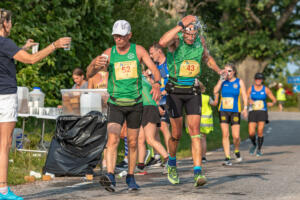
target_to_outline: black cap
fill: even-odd
[[[256,73],[255,75],[255,79],[260,79],[264,80],[265,78],[263,74],[264,73]]]

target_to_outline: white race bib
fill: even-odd
[[[197,76],[200,72],[200,65],[197,61],[193,60],[185,60],[181,63],[180,67],[179,76],[186,77],[193,77]]]
[[[138,78],[137,67],[137,63],[134,59],[134,61],[125,61],[114,63],[115,72],[116,80],[121,80],[125,79]]]

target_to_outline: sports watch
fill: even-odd
[[[154,84],[157,83],[161,86],[161,81],[155,81]]]
[[[177,25],[182,27],[182,29],[185,29],[185,27],[182,21],[179,21]]]

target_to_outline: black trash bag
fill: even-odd
[[[101,155],[105,147],[107,140],[107,119],[100,112],[92,111],[82,117],[78,116],[70,116],[72,115],[58,117],[56,125],[56,130],[50,146],[45,165],[43,169],[43,173],[49,172],[55,174],[55,176],[82,176],[86,174],[93,174],[93,170],[101,159]]]

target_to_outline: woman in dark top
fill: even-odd
[[[72,77],[75,84],[73,85],[72,89],[87,89],[88,87],[88,83],[85,79],[85,75],[82,69],[78,68],[76,68],[73,70]]]
[[[18,47],[12,40],[8,38],[12,27],[11,16],[12,15],[10,11],[4,9],[0,9],[0,199],[11,199],[22,200],[23,198],[15,195],[7,186],[8,157],[12,139],[12,135],[17,119],[17,90],[16,71],[15,60],[28,64],[33,64],[41,60],[50,54],[58,48],[63,48],[70,43],[70,38],[61,38],[47,46],[47,47],[32,55],[26,52],[24,49],[29,48],[34,45],[33,40],[28,40],[23,49]]]

